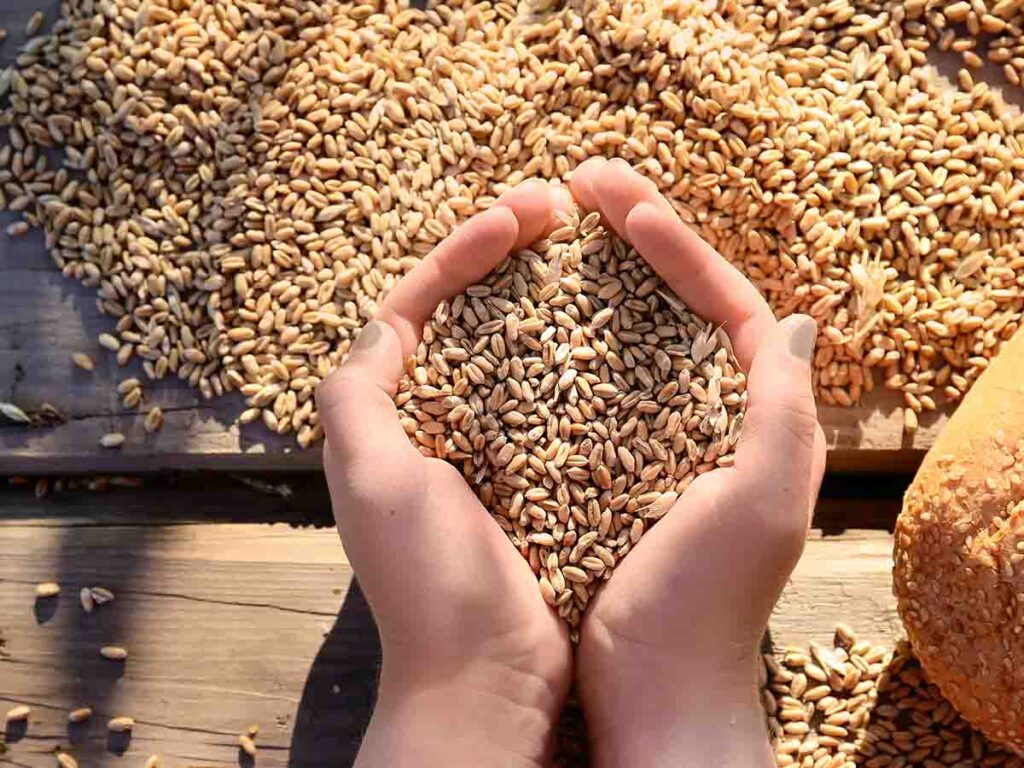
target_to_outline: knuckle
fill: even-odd
[[[352,377],[346,370],[344,365],[331,373],[319,383],[314,394],[318,408],[323,410],[336,403],[344,400],[349,396],[353,385]]]
[[[820,427],[813,398],[800,393],[793,396],[784,396],[776,398],[774,402],[766,403],[766,412],[771,414],[771,419],[790,437],[802,448],[812,450]]]

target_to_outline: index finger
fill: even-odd
[[[325,450],[325,464],[329,455],[348,463],[360,456],[368,466],[389,466],[418,457],[418,452],[410,442],[399,420],[394,398],[403,369],[403,360],[399,341],[393,327],[374,319],[364,326],[344,363],[321,382],[316,392],[316,402],[326,437]],[[328,481],[332,482],[332,475],[328,472]]]
[[[519,185],[499,197],[492,208],[471,218],[436,247],[430,254],[393,288],[378,311],[376,318],[390,324],[399,335],[404,356],[413,354],[421,336],[424,325],[443,300],[458,293],[484,277],[515,249],[526,247],[557,225],[555,210],[570,211],[572,203],[568,190],[533,180]]]
[[[580,165],[571,182],[574,195],[585,207],[596,208],[619,235],[632,244],[658,274],[696,314],[726,329],[741,367],[749,371],[757,348],[776,322],[773,313],[754,285],[713,248],[681,220],[653,183],[619,160],[607,161],[596,158]]]

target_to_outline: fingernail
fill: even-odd
[[[817,324],[814,319],[806,315],[792,315],[782,320],[781,323],[789,333],[789,347],[792,354],[806,363],[810,363],[813,359],[818,331]]]
[[[363,354],[374,348],[383,336],[383,322],[374,320],[367,323],[362,329],[356,340],[349,349],[349,356]]]

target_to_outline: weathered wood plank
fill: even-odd
[[[149,471],[167,468],[299,468],[319,465],[319,451],[300,451],[291,436],[274,435],[258,423],[242,430],[236,418],[245,406],[236,393],[214,401],[203,401],[198,392],[173,377],[157,382],[147,381],[137,360],[119,368],[112,355],[98,346],[98,335],[113,328],[113,320],[97,311],[93,291],[65,278],[55,269],[42,264],[40,269],[5,269],[10,240],[0,236],[0,397],[30,411],[47,402],[68,415],[68,423],[54,428],[36,429],[7,424],[0,425],[0,472],[46,472],[57,462],[63,471]],[[143,380],[147,406],[159,405],[166,414],[164,430],[149,436],[142,430],[142,412],[123,409],[116,391],[117,383],[132,376]],[[129,438],[122,449],[111,452],[98,447],[98,438],[109,431],[121,431]],[[76,352],[86,352],[96,360],[96,370],[90,374],[75,367],[69,357]]]
[[[8,746],[8,758],[29,765],[49,765],[54,746],[70,744],[83,765],[111,762],[111,747],[122,748],[133,765],[156,752],[173,764],[231,765],[238,761],[237,735],[250,723],[260,723],[260,765],[289,765],[325,764],[350,761],[365,723],[379,652],[368,611],[356,592],[349,593],[351,574],[334,531],[296,531],[283,526],[124,526],[87,528],[29,527],[7,522],[0,529],[0,614],[8,657],[0,661],[0,703],[26,702],[36,710],[24,739]],[[116,591],[116,601],[86,616],[77,604],[77,588],[100,583]],[[105,719],[118,714],[133,716],[139,722],[127,744],[107,743]],[[33,602],[32,581],[56,578],[66,587],[54,604]],[[68,730],[66,711],[82,704],[95,708],[94,722]],[[123,644],[131,654],[124,666],[101,659],[97,651],[102,644]],[[319,724],[314,741],[304,741]]]
[[[6,656],[0,655],[0,708],[28,702],[35,710],[26,733],[12,732],[0,765],[51,766],[55,746],[69,747],[84,765],[141,764],[149,754],[161,753],[170,765],[230,765],[239,761],[236,737],[249,723],[261,724],[259,766],[300,768],[350,764],[372,705],[379,653],[375,630],[334,529],[291,528],[284,524],[161,523],[152,511],[127,504],[128,514],[116,515],[120,502],[140,498],[134,493],[82,496],[67,518],[58,515],[69,498],[36,502],[23,493],[0,507],[0,631]],[[890,642],[900,631],[889,589],[890,537],[886,532],[853,530],[830,538],[815,533],[771,624],[775,646],[828,640],[835,622],[842,619],[876,641]],[[87,616],[78,606],[77,589],[86,585],[103,585],[115,590],[117,600]],[[105,719],[116,714],[132,715],[139,722],[130,741],[107,741]],[[92,723],[69,730],[66,711],[88,703],[98,713]],[[54,602],[34,602],[34,583],[56,579],[64,589]],[[103,644],[123,644],[131,654],[124,666],[100,659],[97,649]],[[197,499],[166,493],[164,503],[169,511],[193,506]],[[107,507],[109,522],[89,521],[89,505]]]
[[[30,410],[47,401],[69,415],[68,423],[53,428],[31,429],[16,425],[0,424],[0,473],[42,473],[57,467],[64,472],[112,471],[133,472],[166,469],[296,469],[319,467],[319,450],[299,450],[291,437],[272,434],[259,423],[242,428],[236,418],[245,406],[236,394],[204,402],[197,392],[176,379],[143,383],[148,405],[158,405],[166,412],[165,428],[157,435],[146,435],[141,426],[141,412],[123,410],[116,389],[117,382],[132,376],[145,379],[136,361],[122,368],[96,341],[99,334],[112,328],[113,321],[97,311],[92,291],[65,278],[42,263],[38,269],[7,268],[10,241],[0,236],[0,397]],[[945,421],[944,413],[926,420],[914,438],[904,437],[898,399],[890,393],[881,393],[856,408],[821,407],[820,415],[831,452],[831,467],[843,471],[906,471],[914,467]],[[98,437],[112,430],[124,432],[128,438],[123,448],[112,452],[98,447]],[[97,368],[91,375],[72,366],[70,355],[81,350],[94,356]]]
[[[885,531],[850,530],[841,534],[826,536],[815,530],[809,538],[805,552],[778,606],[770,628],[773,642],[778,647],[792,644],[805,646],[812,640],[823,642],[829,639],[836,624],[841,621],[853,626],[861,637],[880,643],[892,643],[903,635],[891,588],[891,535]]]
[[[16,427],[0,427],[0,472],[46,473],[56,466],[67,472],[106,471],[132,472],[165,469],[293,469],[319,466],[319,451],[298,451],[290,438],[274,435],[258,425],[241,430],[235,421],[243,406],[235,395],[204,404],[196,393],[175,380],[146,386],[152,402],[169,411],[165,431],[157,437],[145,437],[135,415],[123,413],[113,389],[120,378],[139,374],[136,365],[121,369],[96,347],[96,336],[113,324],[96,310],[92,291],[60,277],[46,255],[40,234],[14,240],[0,235],[0,397],[30,408],[46,400],[71,414],[70,423],[50,430],[32,432]],[[912,471],[946,420],[945,412],[924,420],[916,436],[904,436],[898,398],[881,394],[852,409],[822,407],[821,418],[830,449],[830,468],[842,471]],[[0,25],[8,29],[9,37],[0,47],[0,63],[10,63],[24,39],[24,25],[36,8],[47,11],[47,25],[56,18],[59,0],[6,0],[0,4]],[[74,351],[95,352],[99,370],[91,377],[72,370],[67,357]],[[95,441],[113,428],[129,435],[124,449],[114,452],[100,450]],[[1009,88],[996,68],[984,70],[987,82],[1003,89],[1009,101],[1022,102],[1020,89]],[[938,55],[935,61],[947,76],[954,76],[960,60]],[[11,220],[3,216],[0,226]]]
[[[286,522],[293,525],[333,526],[330,496],[322,472],[274,474],[268,479],[258,475],[213,473],[178,473],[129,478],[94,477],[80,478],[49,478],[49,495],[41,499],[33,499],[35,480],[21,477],[12,487],[0,492],[0,520],[16,519],[40,525],[79,525],[219,523]],[[858,528],[890,530],[900,509],[900,499],[907,485],[907,477],[893,476],[830,475],[825,478],[814,515],[813,527],[831,535]],[[83,484],[101,482],[99,490],[88,491]]]

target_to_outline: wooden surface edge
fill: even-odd
[[[30,428],[0,420],[0,473],[131,472],[198,469],[275,471],[316,468],[321,463],[318,449],[300,450],[292,435],[275,435],[260,424],[242,427],[237,420],[245,405],[237,394],[204,402],[197,391],[174,378],[148,382],[136,360],[121,368],[97,343],[98,334],[109,331],[113,320],[98,313],[92,292],[49,268],[27,269],[4,263],[31,246],[29,239],[12,244],[0,239],[0,396],[29,412],[47,402],[66,414],[68,422],[52,427]],[[905,435],[900,397],[894,392],[875,390],[859,405],[848,408],[821,405],[819,414],[834,468],[848,472],[899,472],[913,470],[948,418],[947,410],[925,415],[916,434]],[[145,406],[139,411],[123,409],[116,391],[118,382],[129,377],[144,379]],[[148,436],[141,427],[145,411],[156,404],[166,413],[162,432]],[[99,438],[112,430],[126,434],[125,446],[115,451],[99,448]],[[74,368],[70,355],[83,351],[93,356],[96,367],[91,374]]]
[[[142,426],[143,414],[115,412],[74,416],[66,425],[34,428],[8,424],[0,424],[0,474],[129,473],[168,471],[208,470],[225,471],[291,471],[321,468],[321,445],[301,449],[290,436],[273,435],[260,425],[242,426],[223,417],[222,409],[235,407],[227,401],[221,403],[165,409],[165,426],[157,435],[147,435]],[[844,408],[824,407],[820,417],[827,444],[829,471],[849,473],[913,473],[948,418],[945,413],[936,414],[913,438],[903,435],[902,416],[874,408],[862,426]],[[98,446],[99,437],[114,430],[126,435],[125,445],[114,451]]]

